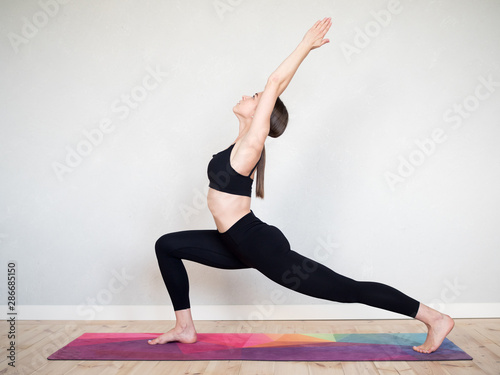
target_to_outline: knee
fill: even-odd
[[[157,257],[168,255],[170,253],[174,250],[172,235],[170,234],[165,234],[158,239],[155,244],[155,252]]]

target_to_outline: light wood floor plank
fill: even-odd
[[[192,361],[192,362],[188,364],[186,370],[184,374],[187,375],[195,375],[204,374],[206,373],[206,369],[209,365],[209,361]],[[163,372],[166,373],[168,372]]]
[[[241,366],[241,361],[210,361],[204,373],[204,374],[209,375],[218,375],[222,374],[226,375],[236,375],[239,373]]]
[[[500,357],[490,350],[488,348],[485,344],[490,344],[493,342],[486,338],[477,331],[475,326],[471,324],[467,330],[463,330],[463,335],[465,336],[466,340],[461,348],[474,358],[474,364],[478,366],[484,373],[498,375],[500,372]]]
[[[304,362],[275,362],[274,371],[274,375],[309,375],[308,364]]]
[[[406,362],[400,361],[402,362],[373,362],[378,371],[382,375],[392,375],[396,374],[415,375],[419,375],[412,369],[410,365]]]
[[[267,361],[242,361],[240,370],[239,375],[260,375],[275,374],[275,362]]]
[[[374,375],[378,375],[379,373],[373,362],[342,362],[342,366],[345,373],[346,374],[359,374]]]
[[[346,374],[343,368],[342,363],[338,362],[308,362],[309,375],[342,375]]]

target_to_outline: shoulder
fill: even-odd
[[[230,159],[231,167],[239,173],[243,175],[249,175],[259,161],[261,157],[264,143],[250,142],[244,138],[243,138],[235,144],[231,152]]]

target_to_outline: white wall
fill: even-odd
[[[207,188],[206,167],[212,154],[228,146],[237,136],[237,122],[231,110],[242,95],[262,90],[268,75],[293,50],[307,29],[319,18],[332,16],[331,43],[311,53],[282,97],[292,117],[284,137],[267,142],[266,199],[252,202],[258,217],[281,228],[296,251],[316,259],[349,277],[387,282],[422,301],[440,306],[455,304],[500,304],[500,203],[498,192],[500,187],[500,52],[498,47],[500,6],[498,1],[340,1],[259,0],[179,1],[0,1],[0,64],[1,90],[0,280],[6,280],[7,261],[17,261],[18,305],[71,306],[74,315],[83,318],[96,317],[95,311],[114,305],[170,305],[154,255],[154,241],[165,232],[215,227],[203,197]],[[253,270],[223,271],[188,262],[192,305],[257,305],[267,301],[285,305],[326,304],[278,287]],[[275,302],[272,293],[282,293]]]

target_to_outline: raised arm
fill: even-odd
[[[331,25],[331,18],[326,18],[316,22],[311,29],[309,29],[297,47],[279,66],[269,77],[264,90],[260,95],[257,107],[247,134],[243,138],[239,150],[237,160],[233,160],[235,163],[246,166],[240,169],[251,169],[259,159],[265,141],[269,133],[270,127],[270,118],[277,99],[287,87],[302,62],[310,51],[323,45],[330,41],[324,38]]]
[[[329,39],[324,38],[331,25],[331,18],[324,18],[324,19],[316,22],[314,26],[310,29],[308,31],[300,43],[292,53],[271,75],[268,80],[268,82],[275,82],[278,84],[277,91],[278,97],[285,90],[300,65],[310,51],[323,45],[329,42]]]
[[[270,117],[274,107],[277,98],[281,95],[288,85],[302,62],[306,57],[310,51],[323,45],[330,41],[324,38],[331,25],[331,18],[326,18],[316,22],[312,28],[308,30],[302,40],[296,48],[279,66],[270,76],[262,94],[254,116],[250,130],[259,139],[259,143],[263,144],[269,132],[269,127]]]

